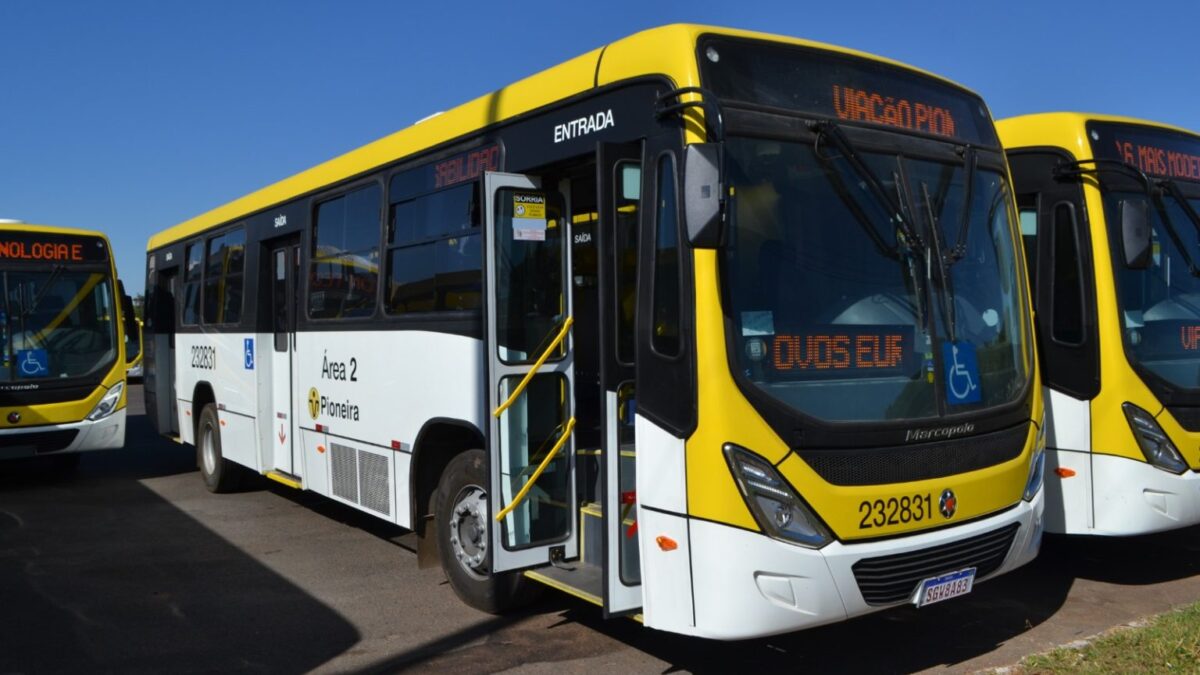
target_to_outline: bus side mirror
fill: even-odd
[[[686,149],[683,190],[687,233],[691,244],[698,248],[717,248],[721,241],[722,206],[723,202],[720,147],[717,143],[690,144]]]
[[[1126,266],[1132,269],[1144,269],[1149,266],[1151,241],[1150,230],[1149,203],[1143,199],[1127,199],[1121,201],[1121,226],[1124,260]]]
[[[137,320],[132,300],[130,296],[122,292],[121,297],[121,305],[124,333],[127,346],[126,353],[127,363],[134,363],[140,354],[141,336],[141,326]]]

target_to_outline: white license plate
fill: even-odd
[[[918,607],[922,607],[966,594],[971,592],[977,568],[969,568],[937,577],[924,580],[921,584],[916,595],[914,602]]]

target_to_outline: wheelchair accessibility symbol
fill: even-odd
[[[966,342],[943,343],[943,368],[945,373],[948,402],[952,404],[978,403],[981,399],[978,364],[974,345]]]
[[[18,350],[16,355],[17,359],[17,369],[22,377],[44,377],[49,375],[48,355],[45,349],[31,349],[27,350]]]

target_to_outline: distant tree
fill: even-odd
[[[135,316],[140,320],[144,320],[144,294],[139,293],[132,297],[132,303],[134,307]]]

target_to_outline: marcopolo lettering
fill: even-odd
[[[591,115],[572,120],[563,124],[559,124],[554,127],[554,144],[591,134],[615,126],[613,111],[609,109]]]
[[[905,442],[948,439],[963,434],[968,434],[974,431],[975,425],[971,423],[964,423],[959,425],[926,429],[909,429],[906,433]]]

